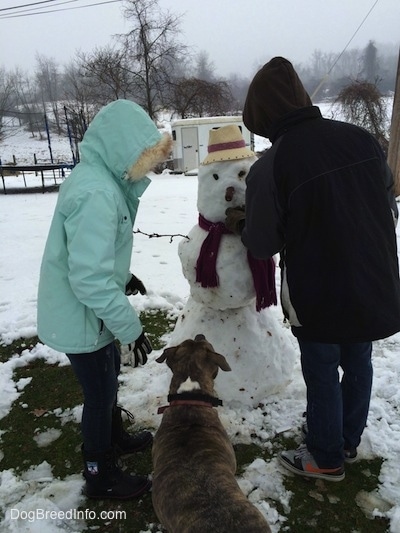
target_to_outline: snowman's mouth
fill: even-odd
[[[234,196],[235,190],[236,189],[232,186],[229,187],[228,186],[225,192],[225,199],[227,202],[231,202]]]

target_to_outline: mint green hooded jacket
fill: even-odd
[[[122,345],[134,342],[142,332],[142,327],[138,316],[125,294],[125,286],[131,276],[129,272],[133,240],[133,227],[140,199],[150,181],[145,175],[154,165],[167,158],[170,148],[170,139],[161,135],[153,122],[140,106],[128,100],[118,100],[106,106],[96,115],[86,132],[80,147],[80,162],[61,186],[42,260],[38,293],[38,312],[37,317],[38,335],[42,342],[58,351],[68,353],[86,353],[96,351],[118,338]]]

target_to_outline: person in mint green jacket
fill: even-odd
[[[152,347],[144,332],[138,315],[126,296],[145,291],[144,284],[129,272],[133,241],[133,227],[141,196],[151,181],[146,174],[159,163],[168,158],[172,147],[172,140],[169,134],[161,135],[154,123],[141,107],[129,100],[117,100],[103,107],[88,127],[80,146],[80,161],[61,186],[42,260],[39,283],[37,324],[39,337],[43,343],[60,352],[66,353],[83,390],[84,402],[81,427],[83,440],[82,452],[84,462],[85,492],[88,497],[101,498],[129,498],[138,497],[150,488],[150,482],[146,476],[133,476],[123,472],[117,465],[117,456],[140,450],[152,444],[152,436],[149,431],[130,436],[123,428],[120,408],[117,404],[118,375],[120,368],[120,353],[115,341],[119,341],[134,366],[145,364]]]

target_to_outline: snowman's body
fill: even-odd
[[[209,232],[196,224],[189,233],[188,238],[180,242],[178,251],[184,275],[190,284],[190,296],[185,307],[178,320],[171,339],[171,345],[175,345],[198,334],[204,334],[216,351],[225,355],[233,371],[217,377],[215,384],[217,393],[224,401],[237,402],[255,406],[268,396],[278,391],[290,381],[295,356],[295,352],[287,331],[282,325],[278,309],[274,306],[256,312],[256,294],[245,248],[239,236],[232,234],[223,234],[220,241],[216,263],[218,286],[206,287],[196,280],[196,267],[202,246]],[[227,207],[244,207],[245,199],[246,175],[257,157],[247,157],[239,160],[217,162],[200,166],[198,178],[198,196],[197,205],[199,213],[210,223],[224,222]]]
[[[198,303],[216,309],[233,309],[251,304],[255,305],[255,295],[252,276],[247,260],[247,251],[238,236],[231,234],[223,236],[219,247],[216,268],[220,284],[216,287],[202,287],[200,283],[196,281],[196,263],[202,245],[207,236],[208,232],[197,225],[188,233],[189,240],[180,241],[179,250],[179,255],[182,265],[183,272],[190,285],[191,297]]]

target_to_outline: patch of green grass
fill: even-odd
[[[80,441],[79,428],[75,422],[68,422],[62,425],[60,417],[53,412],[60,407],[64,411],[82,403],[82,393],[70,366],[62,367],[54,365],[48,365],[41,360],[37,360],[29,365],[16,370],[14,375],[16,380],[23,378],[32,378],[30,383],[25,386],[22,393],[7,416],[0,420],[0,430],[5,431],[1,438],[4,457],[0,464],[2,469],[14,468],[16,472],[27,470],[31,465],[36,465],[46,460],[53,466],[53,472],[56,477],[63,477],[77,471],[78,464],[76,450],[79,446]],[[34,437],[51,428],[61,430],[61,436],[48,446],[42,448],[35,444]]]
[[[54,476],[61,478],[82,472],[80,448],[81,441],[79,424],[72,419],[63,424],[59,414],[82,403],[82,393],[70,366],[50,365],[39,359],[15,371],[13,379],[31,378],[31,382],[26,385],[7,416],[0,420],[1,446],[5,456],[0,462],[0,470],[11,469],[18,473],[25,471],[31,466],[46,461],[51,465]],[[388,521],[380,518],[368,519],[356,502],[360,491],[372,492],[379,486],[378,478],[382,461],[377,459],[373,461],[360,461],[346,467],[346,479],[340,483],[306,480],[298,476],[288,474],[284,476],[285,489],[292,492],[289,514],[280,502],[271,502],[278,512],[287,519],[280,531],[303,533],[315,532],[362,533],[385,533],[388,529]],[[86,520],[87,526],[86,533],[97,531],[112,533],[137,533],[142,530],[157,531],[161,529],[152,507],[151,494],[147,493],[139,500],[125,502],[85,500],[80,509],[95,511],[98,517],[101,511],[120,513],[119,517],[107,522],[100,518]],[[282,450],[298,446],[294,439],[279,434],[267,449],[253,443],[249,445],[239,444],[234,446],[238,465],[238,476],[258,457],[268,461]],[[161,337],[173,329],[174,321],[166,312],[155,310],[140,314],[142,323],[155,349],[162,349]],[[127,470],[142,474],[152,472],[151,449],[143,452],[124,459]],[[38,338],[19,340],[9,346],[0,346],[0,361],[5,361],[12,356],[36,345]],[[60,437],[43,448],[36,445],[34,436],[51,428],[60,430]]]
[[[172,317],[165,311],[157,309],[153,309],[140,314],[140,319],[144,329],[150,340],[153,346],[153,348],[157,350],[162,349],[165,344],[163,341],[163,336],[167,333],[173,330],[176,321],[176,317]]]
[[[234,449],[236,457],[237,465],[237,475],[241,475],[249,464],[251,464],[255,459],[260,458],[264,458],[264,451],[261,447],[253,443],[248,445],[246,444],[238,444],[234,445]]]
[[[285,481],[285,487],[293,493],[290,503],[291,509],[286,526],[286,531],[296,531],[296,533],[307,533],[313,530],[318,531],[344,533],[383,533],[387,531],[389,524],[387,520],[378,518],[369,519],[357,503],[359,491],[372,492],[378,487],[378,478],[382,462],[379,458],[372,461],[361,461],[346,467],[346,477],[344,481],[338,483],[307,479],[296,476],[286,476]]]
[[[82,403],[83,399],[80,387],[70,366],[49,365],[40,358],[14,372],[14,381],[26,378],[32,379],[23,389],[19,397],[14,403],[8,415],[0,420],[1,446],[4,456],[0,463],[0,470],[13,469],[17,474],[27,470],[30,466],[39,464],[46,460],[51,466],[54,476],[61,478],[82,472],[82,462],[80,449],[81,439],[79,424],[74,420],[62,424],[61,413]],[[148,524],[155,523],[154,530],[157,531],[157,520],[152,508],[151,494],[147,493],[139,501],[121,502],[88,500],[82,505],[81,510],[89,509],[97,512],[98,517],[101,511],[125,511],[126,518],[111,520],[108,523],[100,519],[87,521],[88,531],[96,530],[113,533],[130,532],[138,532],[149,528]],[[161,349],[163,345],[162,336],[173,329],[175,320],[165,312],[158,310],[151,310],[140,315],[144,327],[155,349]],[[38,337],[27,339],[20,339],[9,345],[0,345],[0,361],[4,362],[27,349],[32,349],[39,341]],[[123,460],[126,468],[139,474],[149,474],[152,470],[151,449]],[[60,437],[44,447],[40,447],[35,443],[34,437],[50,429],[60,430]]]
[[[284,479],[285,488],[293,494],[290,500],[290,512],[286,513],[280,502],[271,502],[280,514],[285,516],[287,520],[281,528],[281,532],[309,533],[313,531],[317,533],[386,533],[389,529],[389,520],[377,517],[373,519],[367,516],[357,503],[360,493],[373,493],[379,485],[379,475],[383,459],[377,458],[369,461],[360,460],[350,465],[346,465],[346,476],[343,482],[328,482],[303,478],[289,473],[285,474]],[[253,443],[249,445],[234,445],[238,466],[237,472],[239,476],[255,459],[260,458],[267,461],[276,456],[281,450],[297,448],[298,444],[293,438],[288,438],[279,434],[272,442],[272,448],[265,449]]]
[[[32,349],[39,341],[38,337],[33,337],[31,338],[26,338],[17,340],[11,344],[7,345],[3,343],[0,343],[0,362],[5,362],[9,360],[12,356],[16,354],[20,354],[26,349]]]

